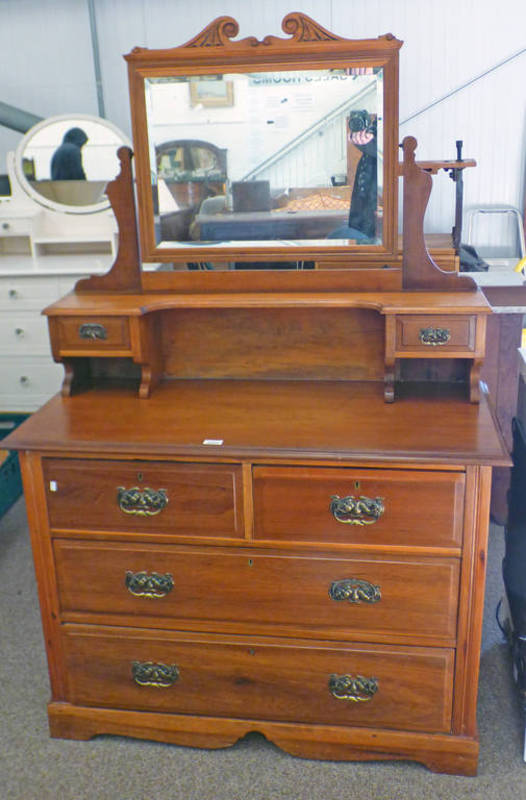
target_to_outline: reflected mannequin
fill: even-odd
[[[81,149],[88,140],[86,133],[80,128],[76,127],[67,131],[60,146],[53,155],[51,163],[51,180],[86,180],[86,175],[82,163],[82,156]]]
[[[359,149],[362,153],[357,169],[352,193],[349,220],[349,227],[357,230],[367,237],[372,238],[376,235],[377,199],[377,124],[375,116],[370,114],[365,110],[351,112],[349,123],[349,137],[352,144]]]
[[[354,239],[358,243],[373,243],[377,232],[378,173],[377,166],[377,123],[376,116],[370,114],[366,109],[352,111],[349,118],[349,130],[348,137],[349,141],[361,154],[356,170],[352,191],[348,225],[340,227],[329,234],[328,238],[345,238]]]

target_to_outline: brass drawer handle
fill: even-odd
[[[331,496],[330,511],[334,517],[338,522],[355,525],[369,525],[377,522],[384,512],[385,508],[383,502],[383,498],[370,498],[363,496],[356,498],[352,496],[341,498],[337,495]]]
[[[449,343],[451,336],[450,330],[446,328],[436,328],[430,327],[419,330],[419,339],[421,344],[432,346],[440,346]]]
[[[165,508],[168,503],[168,498],[165,489],[154,490],[148,487],[146,487],[142,490],[137,487],[133,487],[129,489],[122,487],[118,487],[117,492],[117,500],[121,511],[127,514],[139,516],[153,516],[158,514]]]
[[[167,688],[173,685],[177,680],[179,676],[179,669],[175,664],[167,665],[161,663],[133,661],[131,666],[132,678],[139,686],[147,686],[159,688]]]
[[[364,580],[351,578],[333,582],[329,589],[329,595],[332,600],[339,601],[346,601],[357,604],[363,602],[371,604],[380,601],[381,597],[381,587]]]
[[[150,575],[145,571],[135,573],[127,570],[125,578],[125,585],[129,592],[136,597],[159,598],[163,597],[170,593],[174,587],[174,582],[173,577],[170,573],[160,574],[153,571]]]
[[[354,677],[348,674],[344,675],[340,675],[332,674],[329,679],[329,691],[336,699],[347,700],[355,702],[366,702],[371,700],[378,690],[378,682],[376,678],[372,677],[368,678],[360,675]]]
[[[94,340],[107,340],[107,330],[102,324],[96,323],[85,323],[79,326],[79,337],[83,339]]]

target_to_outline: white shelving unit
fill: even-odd
[[[107,272],[112,262],[111,255],[88,254],[78,255],[49,255],[39,258],[29,255],[2,253],[0,257],[0,411],[35,411],[60,389],[64,374],[63,366],[53,363],[50,350],[46,319],[41,314],[43,308],[73,289],[76,280],[88,275]]]

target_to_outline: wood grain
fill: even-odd
[[[72,625],[64,626],[69,701],[81,706],[114,707],[227,717],[250,718],[306,723],[377,726],[443,732],[450,730],[451,716],[453,651],[439,648],[413,648],[310,642],[306,644],[269,638],[234,641],[218,635],[178,634]],[[328,684],[331,674],[349,674],[377,677],[378,691],[369,702],[351,702],[337,699],[330,694]],[[160,689],[135,685],[131,677],[131,662],[136,661],[177,665],[181,676],[172,687]]]
[[[361,380],[381,380],[383,376],[382,348],[384,333],[384,320],[377,312],[366,309],[320,309],[313,315],[309,309],[272,309],[236,310],[226,313],[222,310],[183,310],[175,314],[168,312],[162,313],[161,326],[165,376],[181,378],[235,378]]]
[[[44,477],[50,526],[55,529],[76,527],[82,529],[117,530],[165,533],[175,537],[180,533],[202,537],[223,535],[241,539],[244,534],[241,479],[241,467],[223,465],[109,461],[96,461],[44,459]],[[156,491],[164,488],[167,498],[167,506],[154,516],[136,515],[122,512],[118,502],[118,487],[128,490],[136,486],[141,492],[147,487]]]
[[[271,722],[262,720],[217,718],[202,716],[180,715],[73,706],[67,703],[52,703],[48,706],[51,735],[55,737],[85,740],[99,734],[123,735],[193,747],[220,748],[229,746],[248,733],[257,729],[269,740],[291,755],[310,758],[347,761],[382,760],[417,760],[433,771],[470,776],[476,775],[479,747],[477,739],[447,734],[433,734],[373,728]]]
[[[462,533],[462,515],[464,500],[464,475],[457,473],[348,469],[314,469],[295,467],[256,467],[254,474],[255,539],[300,541],[319,540],[353,543],[390,544],[413,546],[458,546]],[[375,498],[381,498],[385,509],[379,519],[367,525],[353,525],[340,522],[328,510],[333,495]],[[422,512],[425,508],[426,525],[422,525]]]
[[[261,381],[181,380],[162,383],[147,401],[140,400],[132,386],[99,386],[70,398],[55,397],[35,415],[4,439],[5,446],[14,449],[28,449],[67,454],[119,454],[128,458],[144,457],[153,458],[193,457],[216,461],[225,459],[259,459],[327,460],[336,465],[349,458],[354,465],[372,463],[383,466],[409,464],[454,466],[477,463],[510,466],[509,454],[495,427],[491,411],[485,399],[478,406],[467,403],[461,390],[423,385],[407,387],[394,404],[386,405],[383,398],[383,386],[380,382],[349,383],[341,381]],[[223,444],[212,451],[202,441],[213,438],[223,440]]]
[[[459,573],[459,559],[388,556],[326,556],[247,549],[151,546],[130,542],[122,544],[61,539],[53,541],[62,615],[65,621],[192,629],[220,628],[227,632],[291,635],[297,638],[320,638],[359,641],[374,631],[375,641],[453,646],[456,635],[456,613]],[[171,574],[174,586],[164,597],[136,597],[124,585],[128,573]],[[379,586],[380,599],[373,603],[331,600],[329,590],[333,582],[353,578]]]

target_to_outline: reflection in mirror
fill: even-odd
[[[212,245],[219,261],[221,248],[242,244],[252,247],[290,246],[323,242],[372,245],[382,244],[383,122],[383,71],[382,67],[239,73],[205,76],[181,76],[144,79],[156,241],[159,248]]]
[[[81,114],[73,116],[61,116],[48,119],[33,127],[23,138],[17,150],[16,159],[17,176],[25,191],[41,204],[57,210],[67,210],[73,213],[84,213],[101,210],[110,206],[105,194],[106,184],[117,175],[120,167],[117,155],[117,149],[126,143],[126,139],[118,129],[106,120]]]

